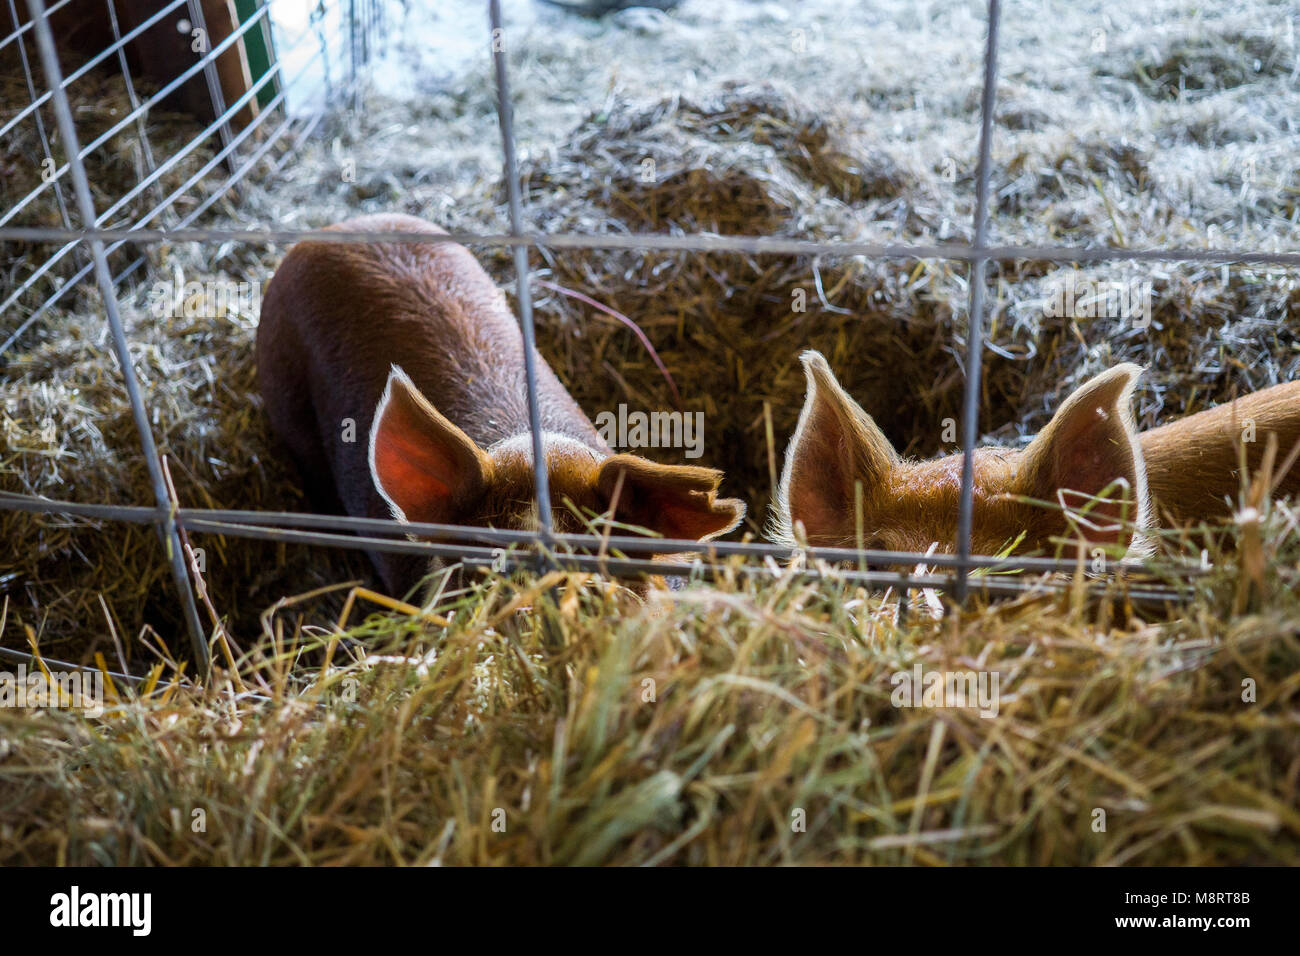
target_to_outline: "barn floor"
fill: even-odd
[[[221,672],[221,704],[167,679],[100,725],[54,710],[34,720],[0,709],[0,763],[52,769],[12,776],[0,803],[0,862],[57,862],[1286,863],[1299,860],[1296,593],[1300,554],[1293,512],[1277,509],[1251,562],[1226,558],[1189,607],[1150,612],[1041,596],[900,627],[893,602],[837,585],[733,580],[645,606],[563,581],[486,581],[431,608],[451,625],[378,613],[349,633],[370,649],[331,641],[346,588],[263,615],[275,601],[368,575],[358,556],[221,538],[204,540],[213,605],[248,660]],[[777,3],[689,0],[672,16],[639,9],[595,22],[518,0],[505,3],[528,226],[539,231],[717,233],[924,243],[970,239],[984,5],[806,1],[794,16]],[[997,243],[1296,250],[1300,239],[1296,25],[1289,3],[1245,2],[1210,12],[1193,3],[1010,3],[1003,12],[992,234]],[[706,413],[704,457],[750,505],[749,535],[762,535],[772,476],[803,399],[798,351],[818,347],[899,449],[924,456],[947,449],[941,423],[959,412],[968,275],[960,263],[729,255],[724,253],[534,252],[537,277],[617,308],[646,331],[689,407]],[[1079,381],[1121,360],[1148,366],[1136,409],[1141,427],[1298,375],[1297,277],[1285,268],[1115,264],[1079,270],[1085,280],[1152,283],[1152,327],[1046,314],[1042,303],[1062,274],[1029,258],[992,267],[981,427],[991,441],[1024,442]],[[361,211],[403,210],[470,233],[507,229],[490,62],[465,30],[485,28],[480,6],[410,0],[361,112],[337,114],[280,176],[245,187],[208,224],[309,229]],[[301,510],[302,503],[266,432],[254,386],[255,309],[198,320],[152,315],[148,290],[159,278],[265,282],[285,249],[229,245],[151,247],[149,278],[122,294],[139,372],[182,502],[213,507]],[[140,673],[183,643],[167,571],[150,530],[0,512],[3,643],[81,661],[122,656]],[[23,338],[0,373],[0,489],[74,500],[149,503],[148,486],[93,294]],[[537,306],[541,349],[586,410],[669,407],[669,385],[623,325],[541,286]],[[892,706],[892,675],[915,667],[1000,673],[1000,715]],[[205,807],[210,829],[197,834],[154,812],[156,807]],[[507,255],[476,249],[503,286],[514,281]],[[81,770],[65,773],[69,741]]]

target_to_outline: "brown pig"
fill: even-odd
[[[294,458],[313,503],[320,509],[355,516],[519,530],[538,529],[522,333],[503,295],[467,249],[449,242],[340,243],[304,241],[291,249],[265,291],[257,342],[258,381],[271,424]],[[707,540],[736,528],[746,512],[742,501],[717,497],[722,473],[703,467],[659,464],[632,454],[614,454],[541,356],[536,354],[540,416],[556,532],[584,532],[592,516],[604,516],[670,539]],[[443,233],[438,227],[406,215],[371,215],[352,219],[329,228],[346,232]],[[405,592],[430,570],[427,562],[374,552],[371,557],[390,591]]]

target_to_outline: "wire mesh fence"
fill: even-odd
[[[56,36],[57,14],[73,11],[76,0],[30,0],[27,17],[8,0],[11,29],[0,49],[18,62],[29,103],[6,122],[0,136],[28,123],[41,151],[42,181],[0,210],[0,241],[58,244],[0,303],[0,314],[23,316],[5,328],[2,355],[74,288],[94,277],[136,425],[154,496],[153,506],[55,501],[26,495],[0,493],[0,507],[155,525],[165,548],[199,665],[207,666],[209,641],[198,614],[187,553],[189,532],[442,557],[472,568],[563,567],[615,575],[781,574],[779,563],[798,559],[804,575],[826,575],[872,588],[896,588],[905,611],[910,588],[935,588],[961,602],[975,590],[993,596],[1074,584],[1042,575],[1080,572],[1080,562],[1034,557],[994,557],[972,554],[973,481],[989,263],[1013,258],[1072,263],[1119,260],[1300,265],[1300,255],[1242,250],[1088,248],[993,245],[988,228],[1001,3],[989,0],[983,68],[972,243],[914,245],[723,236],[533,234],[526,230],[510,90],[509,37],[498,0],[488,2],[485,43],[491,49],[509,215],[509,233],[498,235],[326,232],[286,229],[208,228],[197,223],[250,174],[274,176],[331,110],[358,106],[363,74],[384,34],[384,5],[377,0],[316,3],[298,31],[270,28],[275,0],[224,7],[239,11],[223,29],[208,22],[200,0],[174,0],[128,22],[119,17],[118,0],[105,0],[110,42],[71,65]],[[970,268],[961,446],[963,460],[957,537],[951,554],[860,549],[794,548],[760,542],[680,542],[679,552],[696,557],[651,561],[650,555],[674,550],[675,543],[628,536],[556,534],[539,416],[530,252],[535,248],[673,250],[954,260]],[[526,365],[538,529],[537,533],[284,512],[252,512],[189,508],[177,501],[160,463],[148,409],[140,393],[116,296],[118,285],[148,263],[135,249],[145,243],[288,243],[308,238],[325,242],[450,242],[511,249]],[[129,109],[83,143],[68,91],[103,64],[116,64]],[[178,21],[193,43],[185,66],[142,96],[128,51],[154,28],[177,29]],[[206,97],[206,119],[193,137],[164,153],[151,143],[146,121],[152,109],[193,80]],[[121,194],[98,201],[88,167],[95,156],[121,135],[134,139],[140,174]],[[1151,582],[1127,586],[1130,600],[1177,601],[1190,578],[1207,570],[1192,561],[1148,566]],[[258,37],[265,51],[242,85],[222,81],[223,55],[251,64],[249,47]],[[58,222],[23,221],[37,198],[53,196]],[[212,154],[172,185],[168,178],[206,143]],[[305,112],[294,108],[295,90],[315,84],[320,88]],[[1112,585],[1101,579],[1085,586],[1102,592]],[[992,576],[993,571],[1026,571],[1024,576]]]
[[[318,125],[330,106],[356,87],[356,77],[369,55],[369,36],[377,30],[378,6],[361,9],[347,0],[347,18],[323,3],[300,32],[279,26],[272,48],[269,13],[275,1],[255,5],[249,16],[214,41],[198,0],[170,0],[129,30],[122,31],[114,0],[105,0],[113,41],[54,82],[41,83],[37,76],[49,76],[38,50],[56,12],[84,16],[82,0],[64,0],[23,21],[14,0],[8,0],[11,33],[0,42],[0,55],[8,55],[22,71],[30,101],[0,126],[0,137],[15,136],[26,123],[38,133],[40,182],[0,212],[0,227],[18,226],[7,238],[63,243],[34,268],[0,302],[0,313],[8,315],[28,301],[37,303],[0,343],[1,356],[49,311],[91,276],[94,266],[85,260],[68,275],[69,256],[87,258],[83,244],[89,230],[107,226],[123,233],[107,240],[114,287],[145,265],[143,256],[115,257],[129,242],[149,241],[140,231],[159,223],[171,231],[194,223],[264,162],[272,176]],[[96,79],[95,68],[116,63],[131,110],[75,151],[63,145],[58,156],[49,134],[49,121],[71,111],[69,92]],[[110,148],[120,148],[123,137],[141,154],[142,175],[74,231],[70,197],[73,163],[84,165]],[[157,161],[145,123],[150,113],[201,76],[212,120]],[[158,30],[180,35],[194,61],[141,98],[126,51],[147,38],[157,39]],[[215,68],[219,58],[241,49],[256,36],[266,52],[265,68],[228,106]],[[48,192],[56,196],[61,229],[24,231],[23,212]],[[166,176],[214,140],[218,145],[211,156],[169,191],[160,187]],[[313,110],[290,113],[287,101],[313,80],[324,84],[323,95]],[[52,68],[62,70],[56,43]],[[183,198],[193,206],[182,214],[177,205]],[[157,50],[144,48],[140,57],[154,55]]]

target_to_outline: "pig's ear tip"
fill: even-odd
[[[1136,388],[1137,383],[1145,368],[1135,363],[1125,362],[1115,366],[1105,374],[1106,381],[1121,384],[1124,393],[1127,394]]]
[[[390,369],[385,388],[385,393],[391,393],[396,386],[400,386],[409,391],[415,391],[414,384],[409,376],[400,365],[394,363],[390,365]]]
[[[1143,374],[1146,370],[1145,366],[1140,365],[1132,362],[1126,362],[1120,364],[1117,369],[1122,370],[1131,378],[1135,380]]]
[[[1126,361],[1117,364],[1099,374],[1115,377],[1122,376],[1130,376],[1138,374],[1144,371],[1144,367],[1130,361]]]
[[[809,349],[802,352],[800,356],[800,361],[806,369],[829,370],[829,366],[825,358],[819,351],[813,349]]]
[[[810,392],[818,387],[830,388],[837,383],[834,375],[825,357],[817,350],[806,350],[800,356]]]

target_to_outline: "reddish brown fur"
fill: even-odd
[[[1026,450],[976,449],[971,545],[975,554],[997,554],[1022,535],[1018,552],[1052,553],[1057,543],[1077,536],[1058,511],[1032,506],[1024,498],[1077,505],[1080,499],[1066,487],[1097,495],[1110,481],[1122,477],[1134,491],[1126,506],[1095,506],[1093,526],[1082,529],[1089,543],[1121,544],[1128,537],[1114,533],[1122,517],[1141,533],[1151,516],[1198,523],[1228,514],[1239,493],[1238,448],[1247,419],[1255,422],[1255,440],[1247,445],[1251,472],[1260,467],[1268,434],[1278,435],[1277,468],[1300,439],[1300,383],[1281,384],[1238,401],[1138,435],[1132,423],[1129,397],[1140,368],[1126,364],[1104,373],[1077,389]],[[821,355],[806,353],[804,360],[809,376],[809,395],[789,452],[777,503],[776,538],[792,542],[798,523],[812,546],[855,547],[858,537],[853,484],[861,484],[862,540],[867,548],[904,551],[951,550],[956,537],[962,463],[960,454],[922,463],[901,461],[871,420],[838,385]],[[1274,495],[1300,494],[1300,468],[1297,464],[1274,486]]]
[[[932,548],[942,553],[951,552],[956,539],[963,457],[959,454],[928,461],[903,462],[863,488],[863,546],[870,549],[924,553]],[[999,554],[1024,534],[1015,550],[1019,553],[1052,553],[1055,539],[1065,535],[1067,528],[1057,512],[1025,503],[1027,498],[1055,501],[1027,485],[1023,475],[1024,452],[1010,449],[984,448],[975,449],[972,524],[972,554]],[[804,524],[809,545],[816,547],[857,547],[857,529],[852,507],[844,508],[842,521],[809,529],[796,504],[790,519]]]
[[[482,473],[445,519],[446,523],[529,529],[534,502],[531,448],[525,440],[529,423],[522,335],[503,295],[467,250],[448,242],[361,244],[303,242],[292,248],[266,290],[258,336],[259,382],[271,424],[295,458],[311,498],[319,507],[358,516],[389,518],[393,512],[372,479],[366,442],[393,365],[398,364],[434,411],[478,447],[476,466]],[[558,532],[584,530],[583,518],[606,511],[610,501],[601,486],[617,465],[645,460],[614,455],[539,354],[537,362],[541,425],[548,435],[547,460],[551,499]],[[743,503],[713,497],[721,475],[712,469],[654,464],[644,484],[628,482],[620,497],[620,521],[642,491],[653,498],[674,482],[688,481],[690,505],[703,514],[700,537],[732,529],[744,514]],[[437,227],[407,215],[364,216],[333,226],[333,230],[443,233]],[[391,590],[407,590],[426,570],[420,563],[375,553],[374,561]],[[355,421],[356,442],[341,441],[343,420]],[[435,520],[413,514],[410,520]]]
[[[1246,448],[1248,467],[1252,475],[1260,468],[1270,432],[1278,437],[1274,471],[1279,470],[1300,438],[1300,381],[1281,384],[1143,433],[1140,437],[1147,468],[1149,487],[1159,516],[1178,524],[1195,523],[1227,515],[1241,498],[1240,449]],[[1300,495],[1300,466],[1295,466],[1274,482],[1274,497]],[[1241,442],[1249,422],[1254,424],[1254,441]]]
[[[890,471],[883,483],[876,485],[864,507],[867,548],[925,553],[934,543],[939,551],[949,551],[956,538],[963,459],[959,454],[917,463]],[[1019,452],[985,447],[975,452],[976,483],[973,490],[972,553],[993,554],[1001,552],[1023,529],[1036,546],[1046,545],[1051,523],[1043,520],[1046,513],[1035,513],[1011,496],[1023,494],[1016,477]],[[837,535],[822,533],[813,545],[855,547],[856,529],[845,525]]]

